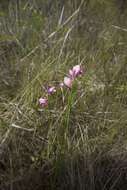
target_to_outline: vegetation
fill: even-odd
[[[125,0],[78,0],[52,0],[18,0],[16,1],[2,0],[0,4],[0,189],[23,190],[86,190],[122,190],[127,189],[126,173],[127,169],[126,165],[127,135],[127,56],[126,52],[127,44],[127,12]],[[58,86],[70,69],[76,65],[81,65],[84,70],[82,76],[78,78],[71,90],[64,88],[62,92],[59,90],[50,97],[50,103],[45,107],[39,106],[39,98],[45,95],[43,86],[48,85]]]

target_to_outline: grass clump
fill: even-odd
[[[126,44],[127,40],[126,31],[126,9],[123,9],[123,5],[114,1],[83,1],[79,2],[75,1],[54,1],[51,5],[50,1],[19,1],[17,3],[11,2],[7,2],[7,6],[3,3],[0,14],[0,29],[1,33],[0,40],[0,138],[0,181],[1,189],[27,190],[40,189],[52,190],[57,189],[69,190],[100,189],[126,189],[126,139],[127,135],[126,120],[127,109],[126,86]],[[71,89],[66,82],[66,87],[60,87],[59,84],[66,81],[64,77],[72,79],[68,72],[71,67],[71,69],[76,65],[82,65],[84,70],[83,74],[75,79]],[[46,86],[53,86],[57,89],[55,93],[51,95],[47,95],[44,88]],[[44,106],[39,105],[39,97],[44,97],[48,98],[48,105]]]

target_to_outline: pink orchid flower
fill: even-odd
[[[60,88],[63,88],[64,87],[64,83],[62,81],[59,85]]]
[[[70,69],[69,72],[69,76],[72,78],[74,78],[74,73],[73,69]]]
[[[56,88],[53,86],[49,87],[48,86],[47,91],[48,95],[51,95],[55,93],[56,92]]]
[[[83,71],[80,65],[78,65],[74,66],[70,71],[69,69],[69,76],[73,79],[77,77],[83,73]]]
[[[75,72],[75,76],[77,76],[83,73],[83,71],[81,67],[81,65],[77,65],[73,67],[73,72]]]
[[[69,88],[73,87],[72,86],[73,80],[72,79],[68,77],[64,77],[64,85]]]
[[[43,107],[46,107],[48,104],[48,99],[46,98],[42,98],[42,96],[39,100],[39,104]]]
[[[55,86],[49,86],[46,85],[42,86],[45,91],[48,95],[51,95],[55,93],[56,91],[56,90]]]

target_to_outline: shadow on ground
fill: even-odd
[[[43,168],[41,167],[38,169],[34,169],[29,172],[26,172],[22,178],[18,179],[18,176],[16,179],[4,184],[2,181],[0,189],[3,190],[11,190],[9,189],[16,190],[61,190],[126,190],[127,188],[127,162],[125,156],[120,159],[112,158],[110,156],[110,158],[103,156],[100,157],[93,160],[94,161],[79,157],[75,159],[70,162],[66,161],[61,164],[61,168],[58,169],[54,168],[50,165],[44,164]]]

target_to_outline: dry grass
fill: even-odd
[[[50,1],[24,1],[10,2],[6,10],[1,9],[0,15],[0,29],[1,33],[0,38],[0,143],[0,181],[1,189],[22,190],[42,189],[51,190],[57,189],[66,190],[82,190],[86,189],[93,190],[99,189],[108,190],[123,190],[127,188],[126,179],[126,155],[127,121],[126,117],[127,113],[127,93],[126,74],[127,70],[126,61],[126,49],[127,35],[126,10],[121,14],[122,5],[118,5],[113,1],[82,1],[78,3],[75,1],[62,2],[54,1],[54,4],[50,5]],[[70,67],[81,63],[85,70],[85,74],[80,77],[71,92],[65,90],[65,100],[63,104],[61,92],[59,91],[51,97],[50,104],[47,109],[42,109],[38,104],[38,98],[43,95],[42,85],[47,83],[57,85],[62,80]]]

